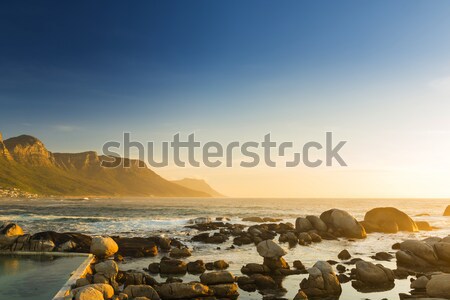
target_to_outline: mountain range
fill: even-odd
[[[108,161],[108,157],[100,155],[93,151],[78,153],[51,153],[40,140],[32,136],[24,135],[3,140],[0,132],[0,188],[16,188],[28,192],[48,196],[109,196],[113,197],[126,196],[149,197],[213,197],[220,194],[215,191],[205,182],[191,179],[179,183],[166,180],[147,167],[142,161],[134,160],[129,160],[131,168],[124,168],[123,163],[129,159],[121,158],[121,166],[114,168],[106,168],[101,166],[101,161]]]

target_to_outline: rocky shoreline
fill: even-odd
[[[415,221],[401,210],[390,207],[369,210],[362,221],[358,221],[348,212],[337,209],[327,210],[319,216],[310,215],[297,218],[295,224],[285,223],[281,220],[268,217],[251,217],[242,221],[256,223],[250,226],[229,223],[226,218],[198,218],[186,226],[198,232],[189,238],[191,242],[217,245],[219,254],[222,243],[232,240],[231,248],[256,246],[256,250],[261,258],[257,261],[247,263],[241,266],[240,272],[228,272],[229,263],[218,256],[216,261],[192,260],[187,259],[197,250],[186,247],[186,243],[174,238],[155,236],[146,237],[92,236],[76,233],[60,233],[49,231],[28,235],[17,223],[4,224],[0,229],[0,249],[4,251],[46,251],[93,253],[96,258],[84,278],[79,279],[68,297],[79,300],[88,299],[237,299],[240,292],[258,292],[265,299],[282,299],[285,292],[283,281],[287,276],[303,274],[303,279],[298,282],[299,289],[294,299],[338,299],[342,292],[342,284],[348,283],[356,290],[364,293],[392,290],[396,280],[411,280],[411,292],[399,294],[400,299],[416,298],[425,299],[450,299],[450,237],[429,237],[423,240],[411,239],[395,244],[384,252],[373,253],[373,259],[381,263],[375,263],[358,258],[356,254],[343,249],[337,257],[323,257],[310,268],[305,267],[300,258],[289,262],[284,258],[288,250],[279,245],[286,244],[289,248],[307,246],[313,243],[319,245],[324,240],[345,240],[358,242],[374,232],[389,234],[404,231],[414,234],[420,231],[433,229],[428,223]],[[131,270],[123,271],[120,267],[124,261],[157,256],[162,256],[159,262],[152,262],[141,271]],[[383,266],[383,262],[392,261],[398,266],[394,270]],[[185,281],[186,274],[195,276],[196,280]],[[163,277],[165,281],[155,280]]]

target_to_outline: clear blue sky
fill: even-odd
[[[349,149],[357,169],[374,168],[365,164],[380,152],[373,149],[383,141],[398,153],[407,153],[417,140],[419,132],[447,132],[450,128],[448,124],[450,85],[450,1],[411,1],[402,1],[65,1],[3,1],[0,6],[0,129],[6,137],[27,133],[39,137],[54,151],[100,150],[104,140],[120,138],[123,131],[130,131],[141,141],[169,139],[176,132],[198,132],[203,139],[257,139],[269,131],[283,140],[321,138],[320,131],[333,130],[344,139],[353,140],[354,147]],[[434,148],[449,152],[448,144],[439,144],[445,137],[440,136],[429,141]],[[198,173],[220,184],[224,179],[212,171]],[[376,167],[386,167],[398,158],[387,155]],[[164,175],[175,177],[179,174],[169,170]],[[419,152],[422,158],[428,157],[431,152]],[[373,152],[369,159],[366,146]]]

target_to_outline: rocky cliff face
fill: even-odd
[[[3,142],[0,139],[0,185],[9,188],[19,188],[23,191],[46,195],[124,196],[187,197],[210,197],[208,193],[184,187],[166,180],[147,168],[143,162],[136,160],[120,159],[121,164],[114,168],[108,168],[102,167],[101,162],[105,160],[110,161],[111,159],[92,151],[80,153],[53,153],[47,150],[44,144],[36,138],[28,135],[21,136],[8,139]],[[126,162],[130,167],[124,168]]]
[[[17,137],[11,138],[4,141],[4,144],[11,155],[15,161],[24,164],[35,166],[49,166],[53,165],[54,161],[52,154],[46,149],[43,143],[39,140],[31,136],[26,135],[22,135]]]

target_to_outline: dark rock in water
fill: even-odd
[[[234,275],[227,271],[219,271],[215,272],[211,272],[203,273],[200,277],[200,279],[203,284],[210,285],[219,284],[234,283],[236,279]]]
[[[425,290],[426,288],[427,282],[428,284],[429,280],[426,276],[421,276],[416,279],[417,280],[412,281],[410,286],[412,290],[413,289],[420,290]]]
[[[160,263],[156,263],[156,262],[154,263],[150,263],[148,267],[148,271],[151,273],[156,274],[160,273]]]
[[[309,234],[311,238],[312,242],[317,243],[321,242],[322,240],[321,236],[313,232],[310,232]]]
[[[308,297],[303,291],[299,290],[297,294],[295,296],[293,300],[308,300]]]
[[[165,257],[161,259],[160,266],[160,273],[163,274],[185,274],[187,271],[187,264],[180,260],[167,258]]]
[[[152,257],[158,255],[158,249],[154,239],[150,238],[132,237],[134,238],[120,237],[112,237],[117,244],[119,248],[118,253],[126,257],[133,257],[137,258],[144,257]]]
[[[370,258],[376,259],[374,260],[385,261],[389,261],[394,258],[394,256],[386,252],[379,252]]]
[[[384,291],[392,289],[395,286],[394,281],[394,275],[393,271],[381,265],[380,264],[376,265],[372,263],[364,261],[360,261],[356,263],[356,281],[352,281],[352,286],[359,291],[369,292],[372,291]]]
[[[365,214],[364,221],[366,225],[370,224],[372,230],[377,232],[390,233],[395,233],[399,231],[417,232],[419,230],[415,222],[405,213],[395,208],[391,207],[382,207],[378,208],[375,208],[369,211]]]
[[[400,248],[400,243],[394,243],[391,248],[394,250],[399,250]]]
[[[305,217],[310,223],[313,227],[314,229],[320,232],[326,232],[328,229],[327,225],[322,221],[319,217],[311,215],[309,215]]]
[[[289,269],[289,266],[286,261],[282,257],[276,258],[269,258],[265,257],[264,260],[263,265],[267,266],[270,270],[275,271],[279,269]]]
[[[259,217],[246,217],[242,218],[242,221],[247,222],[263,223],[264,222],[263,218]]]
[[[277,283],[275,281],[272,277],[266,275],[258,274],[254,274],[250,276],[253,280],[254,280],[255,284],[259,290],[277,289],[278,287]]]
[[[205,268],[208,270],[214,270],[214,264],[213,262],[209,262],[205,264]]]
[[[331,265],[335,265],[339,263],[338,262],[333,260],[327,260],[326,262]]]
[[[14,251],[36,251],[32,249],[36,249],[38,251],[44,251],[44,249],[37,249],[40,247],[37,247],[39,243],[48,245],[53,244],[53,249],[47,249],[46,251],[51,251],[54,249],[59,251],[66,252],[70,252],[89,253],[92,240],[92,237],[78,233],[59,233],[52,231],[43,232],[37,233],[31,236],[27,235],[21,236],[16,239],[14,244],[11,249]]]
[[[426,231],[432,231],[433,229],[428,222],[424,221],[417,221],[415,222],[419,230]]]
[[[444,242],[448,239],[445,238],[440,242],[430,239],[426,239],[425,241],[413,240],[406,240],[400,244],[400,250],[396,253],[397,265],[405,269],[414,271],[425,272],[437,271],[450,272],[450,243]]]
[[[300,233],[301,232],[307,232],[314,229],[314,228],[310,221],[306,218],[305,218],[300,217],[296,219],[295,226],[296,231]]]
[[[393,272],[396,279],[405,279],[410,275],[408,271],[399,269],[394,269]]]
[[[172,257],[175,258],[179,258],[188,257],[192,255],[190,250],[187,248],[172,248],[169,254],[171,258]]]
[[[337,276],[340,283],[343,284],[348,282],[351,281],[351,278],[348,276],[344,274],[338,274]]]
[[[204,262],[201,260],[195,260],[197,261],[189,262],[187,264],[187,269],[188,273],[193,274],[200,274],[204,272],[205,272],[206,268]]]
[[[326,262],[322,261],[318,261],[313,267],[308,270],[309,277],[302,280],[300,284],[301,290],[310,298],[317,298],[338,297],[342,293],[342,289],[340,283],[331,266],[331,265]]]
[[[298,233],[298,243],[303,246],[311,244],[312,240],[311,236],[306,232],[300,232],[302,233]]]
[[[248,236],[242,236],[234,238],[233,243],[235,245],[239,246],[246,245],[254,243],[253,242],[252,238]]]
[[[349,254],[348,250],[345,249],[343,250],[338,254],[338,258],[341,260],[349,260],[351,257],[350,252]]]
[[[248,292],[252,292],[256,291],[257,287],[256,288],[255,280],[247,276],[239,276],[237,279],[238,284],[239,288],[243,290]]]
[[[218,260],[213,263],[214,268],[218,270],[224,270],[228,268],[229,266],[229,265],[226,261],[222,260]]]
[[[267,240],[260,242],[257,246],[257,251],[259,255],[265,258],[279,258],[285,255],[286,251],[277,244],[271,240]]]
[[[306,269],[302,262],[299,260],[295,260],[293,263],[293,267],[298,270],[304,270]]]
[[[336,209],[332,209],[322,213],[320,218],[335,234],[339,236],[343,236],[349,238],[356,238],[361,239],[366,237],[366,233],[364,228],[358,223],[356,219],[347,212],[342,210]]]
[[[262,264],[253,263],[249,263],[241,268],[241,273],[242,273],[246,275],[259,274],[266,274],[270,273],[271,270],[266,266]]]
[[[162,236],[159,240],[159,245],[161,249],[161,250],[165,251],[169,251],[171,247],[172,242],[171,239],[163,237]]]
[[[238,289],[238,285],[235,283],[229,283],[227,284],[226,284],[209,285],[210,291],[211,289],[213,293],[216,298],[236,299],[239,295]]]
[[[436,274],[438,275],[433,275],[429,281],[426,286],[426,292],[429,297],[440,298],[449,299],[450,297],[450,274]]]
[[[448,205],[445,210],[443,216],[450,216],[450,205]]]
[[[155,286],[157,283],[155,279],[149,275],[144,273],[135,271],[130,271],[132,272],[124,272],[122,275],[121,283],[123,283],[125,287],[131,285],[148,285]]]
[[[169,276],[168,278],[167,276],[166,283],[181,283],[184,281],[181,278],[177,277]]]
[[[339,264],[336,266],[336,270],[340,273],[344,273],[347,269],[344,265]]]

